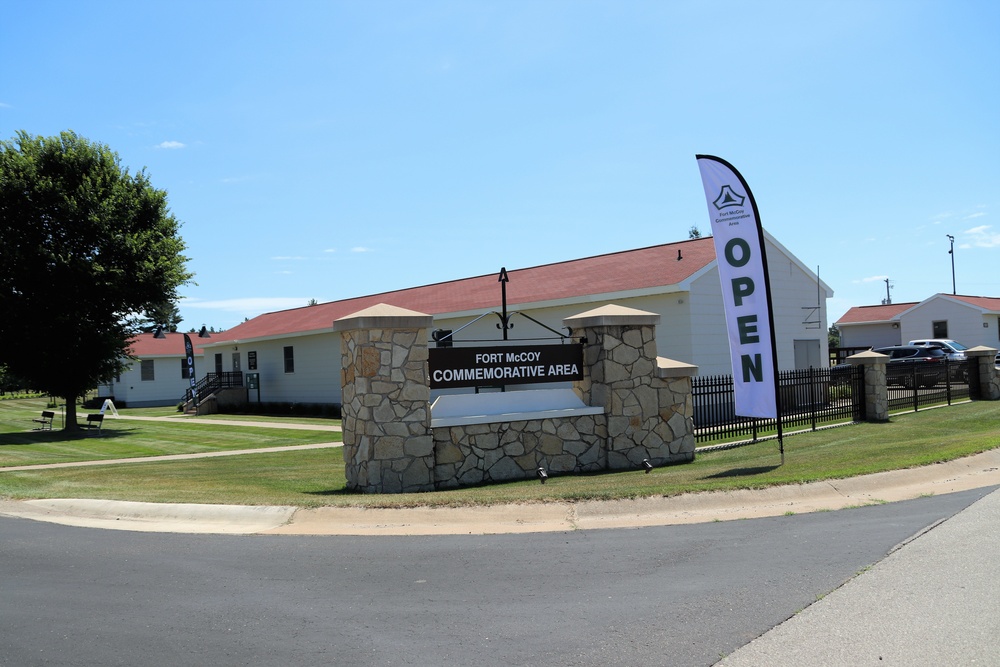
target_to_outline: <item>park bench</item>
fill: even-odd
[[[101,435],[101,429],[103,422],[104,415],[99,413],[95,414],[88,414],[86,418],[86,423],[81,425],[83,427],[93,432],[96,428],[97,435]]]
[[[54,417],[54,411],[42,411],[40,417],[32,420],[32,421],[40,425],[33,430],[52,430],[52,426]]]

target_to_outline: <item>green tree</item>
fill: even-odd
[[[178,326],[183,320],[178,307],[175,303],[166,302],[158,305],[145,312],[145,316],[142,320],[140,325],[143,332],[152,332],[161,326],[168,332],[178,332]]]
[[[77,430],[76,401],[90,389],[120,373],[129,362],[129,340],[140,331],[141,314],[177,300],[177,289],[193,277],[186,269],[178,222],[168,210],[166,193],[151,186],[144,170],[132,175],[121,164],[117,154],[104,145],[91,142],[70,131],[48,138],[19,132],[13,140],[0,142],[0,337],[0,364],[35,388],[66,399],[66,430]]]
[[[828,343],[830,347],[839,347],[840,345],[841,336],[839,328],[835,324],[831,324],[828,330]]]
[[[693,225],[689,230],[689,240],[701,238],[701,233],[697,226]]]

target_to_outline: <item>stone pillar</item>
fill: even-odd
[[[564,325],[572,329],[574,337],[585,337],[583,380],[574,383],[574,389],[586,405],[604,408],[608,420],[607,469],[625,469],[641,467],[643,459],[648,459],[653,465],[694,460],[693,403],[690,377],[697,372],[697,367],[656,357],[655,327],[661,317],[657,314],[614,305],[609,305],[563,320]]]
[[[873,422],[884,422],[889,420],[888,395],[886,372],[886,366],[889,356],[868,350],[848,357],[846,361],[854,365],[862,365],[864,369],[864,384],[866,420]]]
[[[334,321],[334,331],[341,333],[342,378],[342,420],[345,468],[348,488],[368,493],[392,493],[434,490],[434,449],[430,423],[430,393],[427,372],[427,333],[434,319],[429,315],[385,304],[380,304]]]
[[[968,359],[970,382],[978,379],[979,399],[984,400],[1000,400],[1000,376],[997,371],[995,357],[998,350],[984,346],[978,346],[965,351]]]

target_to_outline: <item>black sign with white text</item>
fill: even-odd
[[[583,352],[581,343],[560,345],[538,345],[516,346],[429,348],[430,389],[563,382],[583,379]]]

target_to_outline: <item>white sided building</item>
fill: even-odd
[[[506,294],[510,325],[506,333],[511,344],[526,339],[554,338],[569,334],[562,326],[563,319],[608,303],[660,314],[657,330],[657,355],[698,366],[700,375],[731,374],[730,355],[720,281],[712,237],[708,237],[528,268],[507,271]],[[333,321],[381,303],[433,315],[435,329],[451,331],[454,345],[496,343],[503,340],[500,271],[497,266],[497,273],[264,314],[199,342],[205,355],[197,373],[235,371],[256,375],[259,389],[249,389],[250,402],[337,404],[341,402],[340,336],[333,331]],[[779,370],[825,366],[828,355],[826,301],[833,292],[774,238],[764,232],[773,303]]]
[[[969,347],[984,346],[994,348],[1000,347],[1000,298],[938,293],[920,302],[850,308],[836,323],[841,335],[841,347],[877,347],[904,344],[911,340],[930,339],[951,339]]]
[[[145,407],[175,405],[181,402],[190,384],[187,368],[183,333],[164,333],[164,338],[158,339],[151,333],[144,333],[133,339],[130,349],[134,359],[126,370],[98,389],[99,396],[113,398],[117,407]],[[195,354],[195,374],[202,378],[208,369],[203,367],[201,344],[205,339],[198,338],[197,334],[190,334]]]

